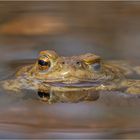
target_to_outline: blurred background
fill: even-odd
[[[11,50],[16,51],[20,51],[21,55],[27,49],[28,55],[33,49],[37,54],[39,50],[46,49],[53,49],[57,51],[62,55],[71,55],[83,53],[88,52],[94,52],[99,54],[106,58],[118,58],[122,59],[133,58],[139,58],[140,38],[139,34],[140,28],[140,2],[95,2],[97,1],[89,2],[53,2],[47,1],[45,2],[0,2],[0,41],[1,53],[7,50],[2,50],[4,45],[10,46]],[[26,55],[25,58],[30,57],[32,56]]]
[[[6,77],[15,71],[17,67],[28,63],[31,59],[36,59],[40,50],[50,49],[55,50],[61,55],[67,56],[90,52],[100,55],[105,59],[114,59],[133,60],[139,62],[140,56],[140,2],[123,1],[107,2],[103,2],[92,1],[88,2],[84,1],[70,2],[47,1],[37,2],[20,2],[0,1],[0,78]],[[97,101],[93,103],[61,104],[48,105],[37,100],[34,94],[29,93],[25,95],[19,94],[11,94],[1,90],[0,97],[0,138],[140,138],[140,120],[139,99],[135,98],[133,99],[121,96],[113,95],[104,95]]]

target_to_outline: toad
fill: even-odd
[[[7,90],[18,92],[25,89],[28,90],[33,90],[37,93],[41,100],[48,102],[46,103],[65,102],[72,102],[89,101],[93,101],[98,99],[101,92],[106,91],[110,92],[111,91],[122,91],[123,89],[124,94],[132,95],[136,95],[140,94],[140,80],[132,79],[128,79],[127,76],[133,73],[140,73],[140,67],[132,67],[128,64],[121,61],[106,61],[96,54],[90,53],[85,54],[77,56],[66,57],[60,56],[54,51],[48,50],[44,50],[46,51],[41,51],[35,63],[30,65],[25,66],[18,70],[13,79],[2,81],[2,87]]]

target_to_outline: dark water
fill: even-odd
[[[10,3],[0,2],[0,66],[0,79],[4,79],[9,77],[21,66],[34,62],[40,50],[49,49],[56,50],[61,55],[77,55],[82,53],[91,52],[96,53],[106,59],[122,59],[134,61],[139,63],[140,51],[139,32],[140,28],[139,24],[140,20],[140,2],[67,2],[38,2],[22,3],[18,2]],[[80,103],[58,103],[49,105],[39,100],[37,94],[30,92],[15,94],[17,93],[10,93],[1,89],[0,94],[0,138],[55,138],[72,139],[77,138],[81,139],[90,138],[140,138],[140,98],[124,96],[120,93],[109,93],[101,94],[99,100],[89,103],[82,102]],[[49,30],[46,30],[46,26],[42,25],[42,23],[48,23]],[[49,19],[50,17],[55,19],[55,26],[53,20]],[[38,22],[38,24],[34,26],[34,22]],[[31,16],[33,21],[32,23],[30,20]],[[27,28],[29,32],[24,32]],[[22,28],[23,30],[18,30]]]

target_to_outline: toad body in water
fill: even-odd
[[[134,79],[128,79],[127,76],[133,73],[140,73],[140,67],[133,67],[128,64],[121,61],[106,61],[99,56],[95,54],[89,53],[77,56],[66,57],[60,56],[54,51],[48,50],[44,50],[46,51],[41,51],[37,59],[34,64],[28,65],[21,68],[17,71],[14,77],[7,80],[1,81],[1,84],[4,89],[15,92],[22,92],[23,89],[30,90],[34,90],[39,95],[41,100],[48,102],[46,103],[65,102],[72,102],[89,101],[93,101],[99,99],[100,92],[109,91],[107,92],[119,91],[123,90],[124,94],[131,95],[136,95],[136,96],[140,94],[140,80]]]

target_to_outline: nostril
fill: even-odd
[[[65,63],[63,60],[62,64],[64,65]]]
[[[84,64],[80,61],[77,61],[75,64],[77,68],[84,68]]]
[[[75,63],[78,65],[81,63],[78,61]]]

